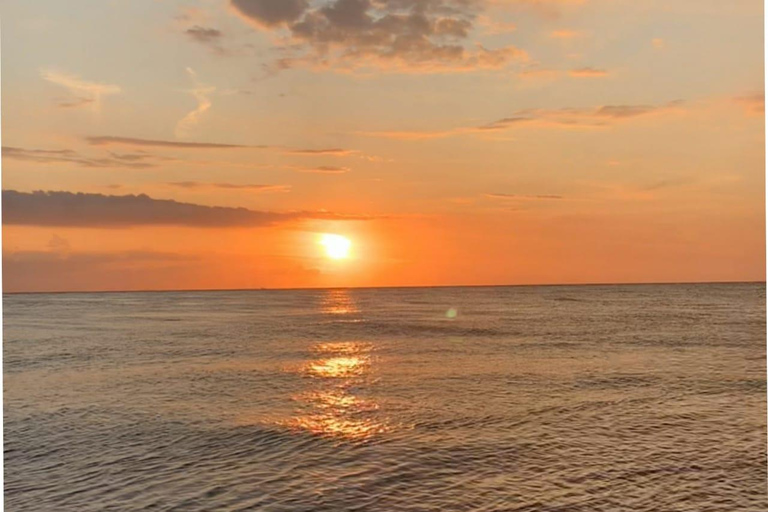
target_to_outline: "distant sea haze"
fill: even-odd
[[[766,488],[765,284],[733,284],[428,288],[5,295],[4,311],[5,503],[8,511],[182,510],[187,511],[527,511],[609,512],[622,511],[768,511]]]

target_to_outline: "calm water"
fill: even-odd
[[[109,510],[270,511],[766,511],[765,285],[735,285],[610,286],[27,295],[4,296],[5,494],[7,511],[105,511]]]

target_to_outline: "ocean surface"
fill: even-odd
[[[766,401],[765,286],[761,284],[695,285],[583,286],[8,295],[4,296],[5,502],[7,511],[407,511],[585,511],[766,511]]]

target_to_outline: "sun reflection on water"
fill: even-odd
[[[361,357],[349,356],[344,356],[340,357],[335,357],[311,362],[303,369],[307,374],[327,378],[345,378],[363,375],[366,371],[366,367],[368,363],[367,359]]]
[[[320,307],[323,314],[336,315],[347,315],[357,313],[360,311],[349,290],[340,289],[334,290],[327,290],[321,299]]]
[[[311,382],[311,389],[294,397],[299,407],[299,413],[286,423],[291,427],[310,432],[317,435],[339,437],[351,440],[362,440],[390,430],[377,416],[379,406],[374,399],[364,397],[371,381],[370,371],[373,347],[372,343],[348,342],[334,342],[332,343],[319,343],[310,348],[319,358],[307,362],[299,371]]]

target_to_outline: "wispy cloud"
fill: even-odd
[[[207,86],[200,83],[194,70],[187,67],[187,71],[194,84],[194,88],[188,91],[197,101],[197,107],[181,119],[177,124],[175,133],[178,138],[187,138],[198,125],[203,114],[210,109],[212,103],[209,97],[216,90],[215,87]]]
[[[295,149],[287,148],[284,153],[298,155],[321,156],[340,156],[338,157],[353,155],[358,151],[340,148],[330,148],[308,149]]]
[[[619,121],[634,118],[673,111],[679,109],[682,105],[682,101],[678,100],[661,105],[608,105],[595,108],[530,109],[519,111],[507,118],[503,118],[483,126],[478,127],[479,130],[498,130],[510,128],[517,125],[534,123],[541,125],[557,127],[600,127],[607,126]]]
[[[543,194],[536,195],[524,194],[492,193],[486,193],[485,197],[493,199],[521,201],[560,200],[564,199],[564,196],[559,195]]]
[[[609,126],[618,122],[635,118],[674,111],[682,107],[683,102],[679,100],[660,105],[609,105],[591,108],[531,109],[520,110],[507,117],[479,126],[466,126],[443,130],[423,131],[399,131],[357,132],[358,135],[405,140],[425,140],[472,134],[480,134],[526,126],[539,126],[557,128],[592,128]]]
[[[458,128],[445,130],[423,131],[379,131],[357,132],[355,134],[366,136],[389,139],[408,140],[420,140],[439,139],[464,134],[477,132],[477,129],[473,127],[468,127],[464,128]]]
[[[203,142],[187,142],[173,141],[114,136],[89,136],[84,139],[91,145],[98,146],[108,146],[112,145],[142,147],[156,147],[186,149],[227,149],[250,148],[265,149],[273,146],[251,146],[232,144],[213,143]]]
[[[173,149],[208,150],[224,150],[247,149],[267,150],[279,152],[286,155],[309,156],[325,156],[338,157],[359,156],[363,158],[368,158],[357,150],[342,148],[294,148],[278,145],[248,145],[219,143],[165,140],[115,136],[89,136],[84,138],[88,144],[96,146],[152,147]]]
[[[307,173],[330,174],[340,174],[349,172],[351,169],[347,167],[331,166],[321,166],[309,167],[293,166],[292,169],[300,172]]]
[[[73,150],[66,149],[62,150],[32,149],[5,146],[1,148],[3,158],[46,164],[75,164],[83,167],[94,168],[127,168],[142,169],[156,166],[155,160],[163,158],[145,153],[127,154],[109,153],[109,157],[95,157],[83,155]]]
[[[97,101],[93,98],[81,97],[74,97],[76,98],[65,100],[61,100],[57,102],[57,106],[61,108],[76,108],[93,104]]]
[[[72,100],[63,101],[59,103],[59,107],[70,108],[90,105],[95,111],[100,108],[101,100],[104,96],[117,94],[121,92],[121,88],[116,85],[88,81],[80,78],[74,75],[54,70],[41,70],[40,73],[42,78],[52,83],[62,86],[69,90],[74,97]]]
[[[278,192],[286,192],[290,191],[291,187],[287,185],[244,184],[228,183],[212,183],[189,181],[183,181],[181,182],[167,182],[163,184],[172,187],[188,189],[203,189],[208,190],[213,189],[244,190],[261,193]]]

